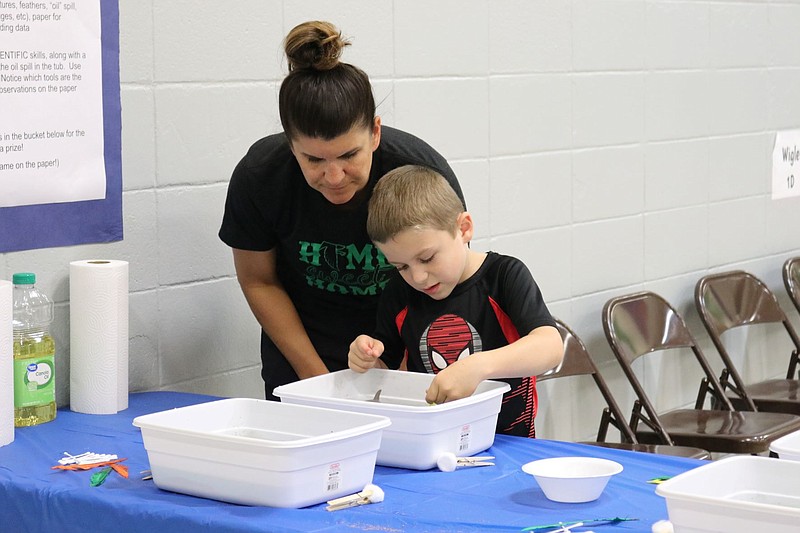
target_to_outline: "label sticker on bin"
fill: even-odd
[[[470,444],[471,430],[471,424],[464,424],[461,428],[459,440],[459,444],[458,448],[459,452],[469,449]]]
[[[326,491],[329,492],[337,490],[340,486],[341,482],[341,464],[337,462],[330,465],[328,471],[326,486]]]

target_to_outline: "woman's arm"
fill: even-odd
[[[307,334],[294,305],[277,277],[276,260],[276,253],[274,249],[266,252],[242,250],[233,248],[233,253],[235,269],[240,286],[251,309],[261,326],[290,364],[301,379],[328,373],[327,368],[317,353]]]

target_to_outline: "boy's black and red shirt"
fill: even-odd
[[[463,357],[478,352],[491,350],[510,344],[539,326],[555,326],[555,322],[546,306],[539,288],[525,264],[513,257],[489,252],[479,270],[471,277],[458,285],[448,297],[442,300],[435,300],[411,287],[398,275],[388,283],[380,299],[375,337],[385,343],[382,358],[389,368],[398,368],[407,352],[409,371],[435,373]],[[496,432],[527,437],[535,437],[534,419],[537,409],[535,376],[523,378],[502,379],[512,387],[504,396]]]

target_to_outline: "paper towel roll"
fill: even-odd
[[[13,295],[13,285],[10,281],[0,280],[0,447],[13,442],[14,438],[14,407],[13,384],[13,344],[12,327],[13,305],[12,301]]]
[[[70,262],[70,409],[76,412],[92,414],[113,414],[128,408],[128,262],[116,260],[86,260]]]

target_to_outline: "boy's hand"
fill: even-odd
[[[366,335],[360,335],[351,343],[348,355],[348,364],[349,368],[357,372],[362,373],[373,367],[378,366],[384,368],[386,367],[379,359],[383,352],[384,348],[383,343]]]
[[[442,370],[436,375],[427,391],[425,400],[429,403],[439,404],[471,396],[483,378],[478,369],[477,361],[470,361],[471,356],[454,363]]]

